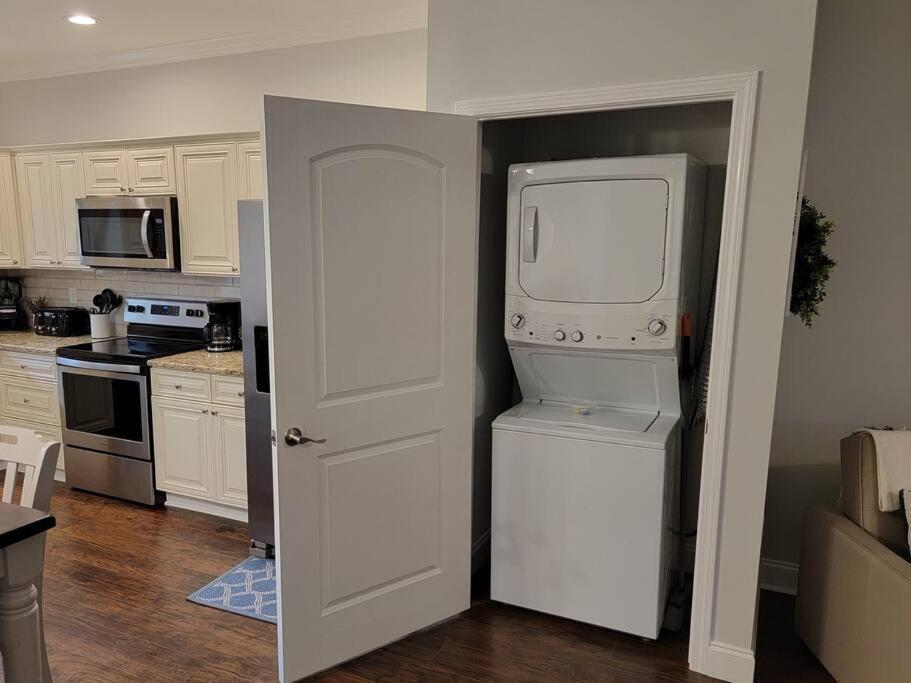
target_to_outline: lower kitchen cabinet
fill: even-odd
[[[244,409],[238,406],[201,400],[189,400],[168,395],[155,395],[156,387],[183,386],[204,377],[206,382],[235,382],[242,387],[242,379],[153,369],[152,423],[155,453],[156,487],[168,493],[235,508],[246,508],[247,500]]]
[[[207,405],[188,401],[152,397],[152,419],[155,456],[156,484],[160,490],[208,499],[213,499],[214,491],[210,452],[210,410]]]
[[[0,424],[29,429],[45,440],[62,442],[61,423],[57,393],[55,357],[51,356],[7,351],[0,351]],[[62,446],[57,463],[57,470],[64,470],[64,454]]]

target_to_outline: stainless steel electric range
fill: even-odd
[[[57,349],[57,369],[67,483],[76,488],[151,505],[163,503],[164,493],[155,490],[154,453],[151,424],[149,360],[204,347],[203,330],[208,321],[206,302],[133,298],[126,301],[127,336],[64,347]]]

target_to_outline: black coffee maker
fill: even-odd
[[[22,285],[20,279],[15,277],[0,277],[0,330],[21,330],[27,327],[27,317],[22,305]]]
[[[204,338],[208,352],[224,352],[241,348],[240,321],[240,301],[235,299],[219,299],[207,302],[209,321],[204,330]]]

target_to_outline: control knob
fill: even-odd
[[[652,319],[648,324],[647,328],[649,332],[652,336],[660,336],[665,333],[667,329],[667,325],[665,321],[660,319]]]
[[[521,314],[513,314],[510,319],[510,323],[513,328],[518,329],[522,327],[526,318]]]
[[[583,333],[581,331],[577,330],[572,332],[571,337],[572,341],[577,343],[582,341],[584,337]]]
[[[559,329],[554,332],[554,339],[561,342],[565,340],[566,339],[566,335],[564,331],[560,329]]]

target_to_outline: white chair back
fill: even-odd
[[[22,506],[49,512],[55,471],[61,445],[57,442],[49,442],[41,439],[32,430],[4,425],[0,425],[0,465],[5,465],[2,500],[6,503],[12,503],[16,486],[17,473],[20,469],[24,470],[24,478],[18,504]]]

